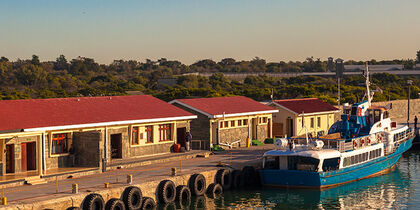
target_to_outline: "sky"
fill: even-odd
[[[239,60],[250,60],[256,56],[273,62],[284,61],[302,61],[311,56],[325,60],[329,57],[357,60],[409,59],[414,58],[416,53],[420,48],[420,0],[235,0],[192,0],[188,1],[180,0],[119,0],[0,0],[0,56],[4,56],[12,60],[21,59],[29,59],[34,54],[38,55],[41,61],[54,60],[62,53],[69,60],[78,56],[93,58],[100,63],[107,64],[118,59],[143,61],[148,58],[154,60],[165,58],[190,64],[203,59],[212,59],[216,61],[229,57]]]

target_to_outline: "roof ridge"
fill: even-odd
[[[298,98],[296,99],[284,99],[274,100],[275,102],[280,101],[278,102],[285,101],[293,101],[308,100],[318,100],[323,101],[318,98]]]
[[[2,102],[12,102],[29,101],[45,101],[62,100],[81,99],[96,99],[114,97],[118,98],[125,97],[137,97],[148,96],[152,96],[150,95],[118,95],[116,96],[85,96],[73,97],[55,98],[37,98],[23,99],[5,100],[0,100],[0,104]]]

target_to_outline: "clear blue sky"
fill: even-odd
[[[240,60],[249,60],[256,56],[272,61],[304,60],[307,56],[324,59],[330,56],[357,60],[414,58],[416,51],[420,49],[420,0],[274,0],[270,1],[260,0],[222,0],[192,1],[170,0],[165,1],[155,0],[118,1],[104,0],[0,0],[0,56],[5,56],[13,60],[30,58],[33,53],[39,55],[41,60],[53,60],[63,53],[69,60],[78,56],[91,57],[101,63],[109,63],[116,59],[133,59],[143,61],[147,58],[156,59],[163,57],[179,60],[189,64],[201,59],[209,58],[217,61],[227,56]]]

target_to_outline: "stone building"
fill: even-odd
[[[119,96],[47,99],[12,100],[0,101],[0,150],[4,151],[0,156],[0,176],[16,177],[20,174],[26,176],[42,176],[64,168],[90,167],[104,170],[106,165],[120,161],[154,154],[169,153],[174,143],[185,144],[185,133],[190,130],[190,121],[198,117],[152,96],[144,95],[136,95],[134,96]]]
[[[272,136],[272,114],[279,111],[253,100],[242,96],[237,96],[233,97],[200,98],[194,99],[179,99],[169,102],[172,104],[198,116],[198,119],[191,122],[191,132],[194,141],[193,148],[208,149],[217,144],[221,145],[246,146],[246,142],[248,138],[252,140],[254,139],[263,140]]]
[[[303,135],[307,132],[313,136],[321,136],[328,133],[328,130],[335,121],[335,114],[341,111],[340,110],[331,105],[316,98],[306,98],[302,99],[296,99],[278,100],[268,103],[268,105],[279,110],[278,113],[273,114],[273,136],[280,137],[289,136],[287,137]]]

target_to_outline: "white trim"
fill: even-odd
[[[244,116],[248,115],[263,114],[275,113],[279,111],[279,110],[276,109],[274,110],[259,111],[251,112],[238,113],[219,115],[212,115],[212,118],[216,118],[229,117]]]
[[[172,117],[164,118],[145,119],[139,120],[133,120],[121,121],[107,122],[99,123],[79,124],[74,125],[54,126],[48,127],[32,128],[24,129],[25,133],[27,131],[47,131],[56,130],[75,129],[79,128],[96,127],[106,126],[119,125],[130,124],[143,123],[158,122],[167,121],[180,120],[195,119],[198,117],[195,115],[193,116]]]
[[[340,110],[328,111],[319,112],[303,113],[304,114],[300,113],[297,113],[291,110],[286,107],[275,102],[271,102],[267,105],[269,105],[273,104],[286,110],[296,115],[301,116],[303,115],[304,116],[316,115],[321,114],[335,113],[340,112]]]
[[[210,118],[214,118],[213,115],[210,114],[198,109],[194,107],[181,102],[177,100],[173,100],[168,103],[170,104],[177,103],[188,108],[200,113]]]
[[[205,115],[210,118],[220,118],[231,117],[242,116],[260,114],[264,114],[275,113],[279,111],[277,110],[267,110],[263,111],[247,112],[239,113],[225,114],[213,115],[203,111],[191,106],[181,102],[177,100],[174,100],[169,102],[171,104],[175,103],[179,103],[181,105]]]

